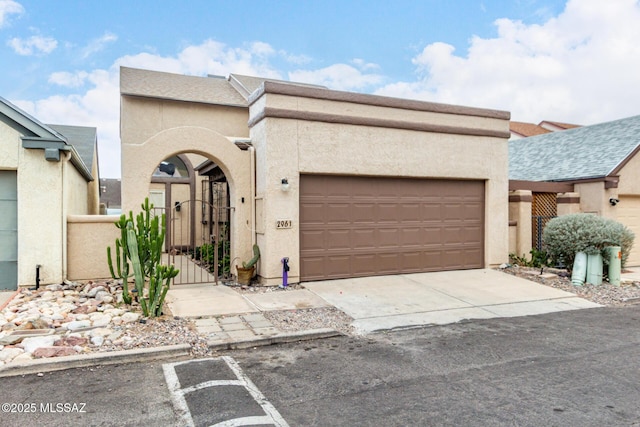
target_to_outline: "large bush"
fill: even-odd
[[[579,213],[561,216],[553,219],[547,223],[542,236],[543,245],[550,257],[552,262],[562,262],[571,271],[574,262],[575,254],[580,251],[588,253],[602,253],[604,260],[608,260],[603,252],[607,246],[620,246],[622,250],[622,265],[624,266],[634,242],[634,233],[622,224],[618,222],[592,214]]]

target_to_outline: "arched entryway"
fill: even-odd
[[[176,284],[209,282],[213,278],[216,282],[220,279],[227,280],[231,278],[230,252],[231,246],[231,212],[228,182],[224,173],[216,163],[202,156],[191,153],[182,153],[164,159],[155,169],[151,179],[149,199],[154,206],[154,213],[166,215],[166,231],[165,250],[171,262],[184,273],[175,279]]]
[[[123,144],[122,194],[124,211],[132,210],[137,213],[141,202],[146,197],[157,198],[157,204],[163,204],[163,209],[170,217],[173,210],[182,218],[189,218],[189,222],[194,225],[194,240],[191,240],[191,233],[181,242],[173,241],[174,247],[193,243],[198,247],[196,240],[199,234],[215,223],[214,219],[222,220],[227,215],[228,255],[224,254],[232,266],[242,260],[251,258],[252,230],[252,205],[253,201],[251,181],[251,153],[235,144],[233,140],[223,136],[212,130],[198,127],[181,127],[160,132],[141,144]],[[215,212],[216,202],[222,198],[228,207],[227,212]],[[174,229],[176,225],[175,216],[170,219]],[[189,203],[189,213],[185,212]]]

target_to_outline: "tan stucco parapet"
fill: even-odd
[[[223,77],[212,76],[204,78],[200,76],[191,76],[123,67],[120,67],[120,91],[122,95],[190,102],[246,108],[248,107],[246,99]]]
[[[438,113],[473,116],[506,120],[510,120],[510,112],[506,111],[479,108],[412,100],[375,95],[332,90],[299,85],[291,83],[283,83],[271,81],[265,81],[260,88],[249,97],[249,107],[261,97],[267,93],[345,102],[377,106]]]
[[[267,117],[302,120],[329,123],[355,125],[399,129],[448,134],[460,135],[483,136],[503,138],[508,138],[510,134],[508,131],[501,131],[489,129],[468,128],[456,126],[451,126],[426,123],[408,122],[397,120],[392,120],[369,117],[351,116],[340,114],[333,114],[305,111],[293,110],[265,107],[261,112],[250,120],[248,124],[250,128],[262,120]]]

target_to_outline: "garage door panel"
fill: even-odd
[[[423,267],[423,255],[422,251],[413,251],[409,252],[404,252],[400,254],[401,258],[401,267],[403,272],[419,272]]]
[[[435,221],[442,217],[443,213],[441,204],[435,202],[431,204],[423,203],[422,208],[422,221]]]
[[[301,230],[301,251],[310,250],[322,251],[325,248],[324,237],[325,232],[322,230]]]
[[[372,254],[357,254],[352,256],[352,264],[351,275],[354,276],[359,277],[377,274],[376,267],[377,265],[376,260],[376,256]]]
[[[0,290],[11,289],[17,289],[18,230],[17,213],[17,171],[0,171]]]
[[[348,229],[334,229],[332,230],[328,230],[325,232],[326,238],[326,249],[330,251],[333,250],[347,250],[351,249],[351,231]]]
[[[318,210],[301,209],[300,227],[301,247],[301,280],[317,280],[325,278],[351,277],[424,271],[437,271],[464,268],[481,268],[484,264],[484,183],[480,181],[457,181],[368,177],[325,176],[301,175],[300,206],[312,206],[318,194],[323,194],[322,221],[318,216]],[[312,194],[308,196],[304,189],[309,187],[307,181],[314,184]],[[315,235],[323,229],[322,239]],[[312,243],[304,242],[308,238]]]
[[[311,257],[302,255],[300,260],[301,269],[304,271],[311,277],[322,277],[326,274],[324,266],[325,264],[325,257]]]
[[[377,274],[392,274],[397,273],[400,269],[400,255],[397,253],[379,253],[376,258]]]
[[[355,229],[352,231],[353,243],[353,249],[375,249],[375,238],[374,238],[376,230],[375,228],[362,228],[360,229]]]
[[[424,240],[424,234],[421,228],[416,227],[414,228],[400,228],[400,239],[399,246],[406,247],[420,246]]]
[[[368,203],[354,202],[351,206],[352,224],[368,224],[375,223],[375,204],[370,202]]]
[[[0,230],[15,230],[17,226],[17,200],[4,200],[0,199]]]
[[[398,220],[402,223],[408,223],[412,222],[419,223],[422,217],[421,211],[421,207],[419,203],[401,203],[396,214]]]
[[[326,257],[324,269],[328,274],[333,277],[344,277],[345,274],[348,274],[351,269],[351,257],[348,255],[330,255]]]
[[[331,225],[340,225],[349,224],[351,221],[350,203],[328,203],[324,212],[325,218],[325,223]]]
[[[17,261],[17,233],[9,231],[0,230],[0,240],[2,243],[0,246],[0,260],[5,261]]]
[[[324,211],[324,203],[313,203],[307,202],[300,205],[300,215],[305,218],[306,223],[310,225],[313,224],[324,224],[325,219],[326,215]]]

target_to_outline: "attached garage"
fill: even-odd
[[[17,175],[16,171],[4,171],[0,170],[0,290],[15,289],[17,281]]]
[[[317,175],[300,175],[300,274],[303,281],[391,274],[484,268],[484,204],[485,186],[483,180],[459,180]]]

